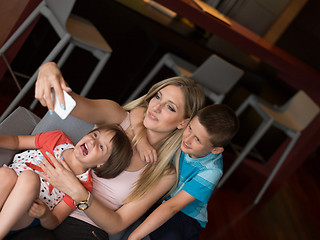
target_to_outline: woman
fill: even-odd
[[[63,79],[60,71],[54,63],[47,63],[40,68],[36,88],[36,97],[43,106],[53,109],[50,94],[53,87],[60,101],[64,103],[62,99],[62,89],[69,92],[78,104],[71,114],[83,120],[99,125],[115,123],[121,123],[129,117],[127,112],[137,107],[145,107],[146,111],[143,123],[146,128],[145,134],[152,146],[157,150],[158,160],[156,164],[148,164],[140,158],[135,150],[130,164],[124,173],[137,173],[137,181],[122,183],[128,188],[126,196],[119,197],[117,206],[110,206],[106,195],[103,190],[109,186],[104,181],[94,175],[93,193],[94,197],[89,208],[82,212],[76,211],[72,216],[93,225],[103,229],[110,234],[114,234],[126,228],[134,222],[141,216],[159,199],[169,191],[176,181],[176,175],[171,162],[180,145],[181,134],[188,121],[204,104],[204,96],[202,87],[190,79],[178,77],[165,80],[154,85],[147,94],[127,105],[126,110],[112,100],[92,100],[84,98],[70,91]],[[51,156],[56,168],[52,168],[45,160],[43,168],[47,174],[44,178],[60,190],[71,196],[76,203],[86,200],[89,193],[81,186],[71,172],[67,170],[65,164],[61,165]],[[73,232],[69,234],[68,224],[61,224],[61,231],[69,238],[80,239],[79,236],[74,236],[78,231]],[[127,128],[126,132],[129,138],[139,137],[134,134],[132,128]]]

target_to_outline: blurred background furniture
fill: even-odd
[[[71,53],[75,46],[79,47],[91,52],[98,60],[97,64],[82,90],[80,94],[83,96],[87,94],[106,63],[111,54],[112,49],[100,33],[91,23],[84,19],[74,15],[70,15],[72,9],[75,3],[75,0],[43,0],[16,31],[0,49],[0,53],[8,67],[14,79],[16,79],[14,72],[5,57],[5,52],[40,14],[48,19],[53,28],[58,35],[60,40],[45,59],[43,62],[53,61],[64,48],[68,44],[69,44],[62,55],[57,64],[61,67]],[[37,70],[24,86],[0,118],[0,122],[11,112],[34,84],[37,76]],[[34,102],[31,108],[33,108],[36,102]]]
[[[222,102],[226,95],[230,90],[239,80],[243,76],[244,71],[237,67],[229,63],[217,55],[213,54],[198,67],[171,53],[166,53],[158,62],[149,73],[143,80],[138,87],[129,97],[126,101],[126,103],[136,98],[160,70],[164,66],[170,68],[173,72],[179,76],[183,76],[188,77],[196,81],[202,85],[204,89],[206,96],[212,101],[217,104]]]
[[[253,107],[261,117],[263,121],[255,131],[253,135],[245,145],[241,152],[228,170],[224,175],[218,185],[220,188],[237,167],[269,129],[272,125],[283,131],[291,140],[274,167],[270,166],[272,170],[270,174],[254,201],[254,205],[258,203],[270,184],[298,139],[301,133],[316,116],[319,112],[319,106],[302,90],[300,90],[289,100],[281,107],[273,106],[254,95],[250,95],[241,105],[236,112],[238,116],[248,107]]]

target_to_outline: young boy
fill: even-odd
[[[0,147],[10,149],[31,149],[15,155],[13,162],[9,167],[4,167],[0,168],[0,175],[3,180],[0,186],[0,239],[4,238],[9,231],[21,229],[29,226],[30,224],[35,225],[34,218],[39,218],[42,226],[49,229],[53,229],[59,225],[72,211],[76,209],[76,205],[80,209],[90,206],[90,192],[92,189],[92,184],[91,167],[99,177],[109,178],[113,178],[126,169],[130,162],[132,154],[131,142],[121,128],[115,125],[111,125],[98,128],[85,135],[75,146],[66,134],[61,131],[51,131],[38,134],[25,136],[17,135],[6,135],[0,136]],[[56,189],[38,175],[42,170],[40,166],[41,159],[46,156],[49,152],[58,159],[63,159],[68,165],[70,169],[79,179],[89,192],[87,202],[79,203],[74,203],[72,199],[68,196]]]
[[[196,116],[192,119],[183,133],[181,147],[182,152],[180,157],[179,168],[179,181],[177,186],[167,199],[147,217],[145,221],[130,235],[129,240],[141,239],[145,236],[149,234],[151,239],[184,239],[198,239],[202,230],[206,226],[207,218],[207,204],[214,189],[222,175],[223,171],[222,153],[226,144],[231,140],[238,130],[239,126],[239,121],[233,110],[227,106],[222,104],[214,104],[206,107],[199,111]]]

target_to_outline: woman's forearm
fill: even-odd
[[[126,226],[122,220],[121,215],[106,206],[97,199],[97,198],[93,197],[93,200],[91,205],[88,209],[84,211],[89,218],[105,231],[109,233],[110,234],[115,234],[126,228]]]
[[[40,101],[42,105],[47,107],[52,110],[54,109],[53,102],[51,98],[51,91],[53,88],[56,93],[60,103],[64,103],[63,90],[67,91],[76,101],[76,106],[71,114],[85,121],[99,125],[111,123],[121,123],[126,115],[125,110],[118,104],[113,101],[105,100],[91,100],[80,96],[72,92],[65,81],[60,70],[57,65],[53,62],[49,62],[42,65],[39,69],[38,80],[37,78],[35,93],[35,97]]]
[[[107,232],[111,234],[115,234],[119,232],[128,227],[137,220],[158,200],[169,190],[174,183],[176,178],[174,174],[162,177],[162,178],[156,187],[143,197],[126,203],[116,211],[111,210],[103,204],[98,201],[100,200],[94,199],[92,205],[85,212],[87,216],[103,229]]]
[[[117,103],[111,100],[107,100],[103,99],[94,100],[82,97],[72,92],[71,95],[76,101],[76,106],[70,114],[82,120],[98,125],[111,124],[119,124],[125,119],[126,115],[126,111]]]

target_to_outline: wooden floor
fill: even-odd
[[[320,152],[319,147],[298,170],[294,175],[289,178],[286,182],[276,187],[267,194],[258,205],[254,206],[250,204],[254,199],[256,192],[248,192],[249,189],[241,189],[237,182],[241,173],[246,172],[242,169],[237,169],[238,172],[237,177],[230,178],[222,188],[217,190],[212,197],[208,206],[209,218],[209,222],[201,237],[201,240],[217,239],[226,240],[251,240],[255,239],[264,240],[288,239],[293,240],[303,240],[320,239],[320,209],[319,205],[320,195],[320,179],[318,171],[320,164],[319,160]]]

